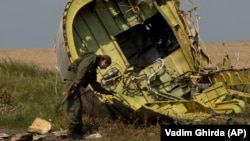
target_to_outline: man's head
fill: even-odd
[[[111,57],[107,55],[100,55],[99,65],[100,69],[106,69],[109,65],[110,67],[111,61]]]

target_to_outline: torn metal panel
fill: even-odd
[[[98,111],[104,111],[113,117],[117,117],[121,116],[126,119],[133,120],[144,120],[147,118],[151,120],[156,120],[160,118],[167,119],[174,119],[182,120],[198,118],[204,119],[214,115],[237,113],[241,112],[245,106],[245,101],[241,99],[233,99],[235,95],[248,99],[250,91],[250,73],[249,69],[236,70],[231,67],[230,59],[225,56],[224,63],[220,66],[212,68],[207,68],[211,62],[209,56],[206,52],[206,48],[201,41],[198,30],[191,17],[191,13],[180,9],[180,1],[176,0],[136,1],[132,0],[70,0],[65,7],[55,44],[57,55],[57,63],[62,80],[66,83],[68,75],[67,70],[69,64],[79,57],[80,53],[90,51],[100,54],[106,54],[112,56],[113,61],[111,65],[106,71],[102,70],[98,70],[98,80],[106,87],[111,89],[117,93],[115,96],[109,96],[98,94],[93,91],[84,98],[86,101],[91,95],[95,95],[95,101],[99,100],[98,105],[92,107],[96,108],[94,115],[98,115]],[[89,105],[83,105],[85,109],[89,109]],[[195,5],[193,10],[197,9]],[[102,103],[105,107],[103,110]]]

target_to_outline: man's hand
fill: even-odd
[[[108,91],[111,92],[107,95],[113,95],[113,96],[117,93],[115,91],[111,90]]]
[[[77,88],[78,86],[78,84],[74,83],[73,85],[72,83],[71,89],[70,87],[69,93],[73,94]]]
[[[75,83],[72,83],[72,84],[67,91],[63,92],[63,96],[60,100],[56,106],[56,110],[58,110],[61,106],[62,105],[69,99],[75,95],[75,92],[78,87],[79,86]]]

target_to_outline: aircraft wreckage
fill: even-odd
[[[222,115],[242,112],[246,104],[246,99],[250,97],[250,73],[249,69],[233,69],[230,65],[230,59],[227,55],[220,67],[208,67],[211,61],[204,45],[201,41],[198,31],[191,15],[192,11],[186,12],[180,9],[180,4],[178,0],[157,0],[153,1],[127,0],[70,0],[65,7],[58,31],[54,46],[56,50],[57,60],[57,68],[62,79],[63,83],[67,83],[67,76],[68,66],[84,52],[91,51],[97,54],[107,54],[112,56],[112,63],[110,67],[104,71],[98,69],[98,81],[107,88],[111,89],[117,93],[115,96],[98,94],[89,87],[89,92],[82,97],[85,112],[91,116],[103,116],[106,112],[112,117],[121,117],[130,120],[150,120],[163,119],[186,120],[205,119],[215,115]]]

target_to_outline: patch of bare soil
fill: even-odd
[[[82,141],[79,139],[75,139],[75,140],[71,138],[66,138],[66,137],[64,134],[63,136],[57,135],[50,133],[52,134],[48,134],[42,135],[43,134],[30,133],[24,130],[11,129],[1,128],[0,129],[0,141]]]

